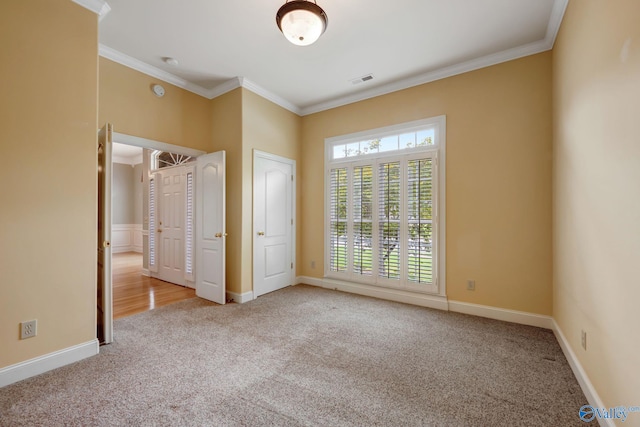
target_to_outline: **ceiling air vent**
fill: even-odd
[[[350,82],[354,85],[369,81],[373,79],[374,78],[373,74],[370,74],[356,78],[350,80]]]

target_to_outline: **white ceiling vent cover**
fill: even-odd
[[[349,80],[353,85],[359,84],[365,82],[373,80],[374,77],[373,74],[369,74]]]

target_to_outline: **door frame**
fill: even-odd
[[[280,162],[291,165],[293,178],[291,193],[292,201],[292,217],[293,221],[291,239],[291,255],[293,266],[291,270],[291,277],[289,286],[295,285],[297,275],[296,252],[297,230],[297,219],[296,215],[297,195],[296,189],[297,185],[297,177],[296,160],[255,149],[253,151],[252,178],[252,234],[252,289],[253,299],[256,299],[255,286],[256,279],[255,256],[255,241],[258,230],[255,229],[256,215],[255,205],[253,201],[255,197],[255,182],[256,162],[257,158],[261,158]]]
[[[139,147],[154,150],[167,151],[193,157],[197,157],[207,153],[203,151],[144,138],[115,132],[111,132],[112,136],[112,143],[117,143]],[[112,295],[113,289],[113,285],[112,280],[108,280],[104,285],[108,294]],[[112,173],[111,168],[107,168],[108,177],[104,178],[111,182],[112,180]],[[111,318],[111,322],[113,322],[113,311],[111,306],[109,309],[109,315]],[[106,160],[112,165],[113,159],[110,158]],[[109,302],[112,305],[112,301]]]

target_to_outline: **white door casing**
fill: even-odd
[[[195,259],[196,277],[196,296],[224,305],[226,301],[225,274],[225,256],[226,230],[225,211],[226,207],[225,172],[225,152],[221,151],[197,157],[196,174],[196,186],[195,209],[196,232],[195,237],[196,249]]]
[[[254,298],[267,293],[292,285],[295,278],[295,161],[290,159],[254,150],[253,219],[253,282]]]
[[[113,342],[113,309],[111,257],[111,191],[112,169],[112,142],[115,137],[119,143],[134,146],[171,152],[194,157],[201,156],[204,152],[188,148],[115,132],[111,124],[106,124],[99,132],[98,143],[98,203],[97,276],[97,326],[98,338],[101,343],[106,344]],[[156,186],[155,191],[156,198],[150,197],[150,204],[157,202],[158,190]],[[223,152],[222,172],[224,178],[224,154]],[[224,196],[224,180],[222,184],[223,191],[218,193]],[[224,197],[222,202],[222,211],[224,214]],[[224,270],[222,271],[222,283],[224,283]],[[224,257],[221,262],[224,268]],[[150,269],[154,267],[150,263]],[[149,226],[151,232],[151,222]]]
[[[113,126],[108,123],[99,131],[98,138],[98,199],[97,280],[97,335],[100,343],[108,344],[113,341],[112,287],[111,252],[111,209],[112,151],[112,140]]]
[[[155,218],[157,222],[155,227],[157,247],[157,261],[158,269],[157,273],[152,273],[152,276],[164,281],[184,286],[185,282],[184,262],[185,250],[185,167],[180,166],[176,167],[165,168],[155,173],[155,179],[158,193]]]

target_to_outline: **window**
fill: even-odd
[[[195,161],[195,157],[179,154],[157,150],[151,151],[150,160],[150,170],[156,170],[168,167],[183,165],[187,163]]]
[[[439,221],[444,195],[439,186],[440,179],[444,184],[444,170],[439,171],[439,159],[444,156],[445,118],[440,117],[343,137],[330,138],[326,142],[326,221],[325,232],[326,272],[327,277],[407,290],[436,293],[444,291],[438,284],[440,258],[444,248],[444,240],[438,238],[441,227]]]

